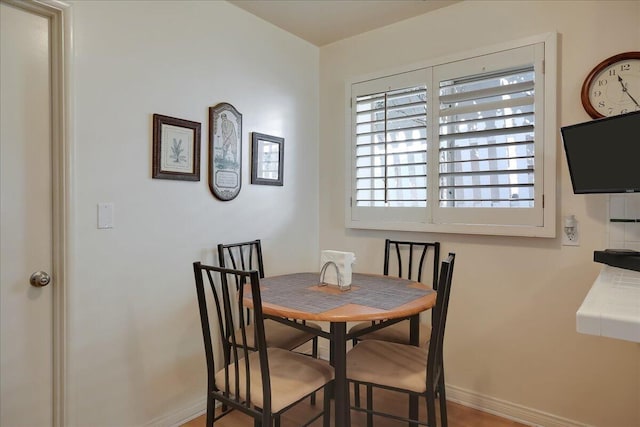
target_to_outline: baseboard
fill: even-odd
[[[534,409],[510,402],[481,394],[454,386],[446,385],[447,400],[453,401],[462,405],[518,422],[526,425],[538,427],[591,427],[589,425]]]
[[[447,400],[469,407],[534,427],[592,427],[592,426],[507,401],[484,395],[455,386],[447,385]],[[202,415],[206,412],[206,398],[202,398],[187,407],[159,417],[147,423],[146,426],[156,426],[178,427],[187,422]]]
[[[206,396],[185,407],[168,414],[163,415],[155,419],[148,422],[145,426],[164,427],[178,427],[187,422],[202,415],[206,412]]]
[[[593,427],[593,426],[534,409],[528,407],[447,384],[446,386],[447,400],[488,413],[534,427]],[[145,426],[155,426],[178,427],[187,422],[206,413],[206,398],[202,398],[187,407],[159,417],[149,422]],[[324,349],[320,346],[319,357],[328,360],[328,348]]]

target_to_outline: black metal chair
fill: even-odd
[[[397,273],[397,277],[422,282],[423,272],[430,262],[432,266],[432,279],[429,283],[437,292],[439,262],[440,258],[440,242],[424,242],[400,241],[385,239],[384,266],[383,275],[390,275],[390,270]],[[406,320],[378,330],[361,335],[353,339],[353,345],[362,340],[374,339],[405,344],[410,344],[410,322]],[[428,343],[431,331],[427,325],[421,325],[419,333],[419,341],[422,346]],[[371,326],[371,322],[361,322],[350,328],[349,333],[356,333]]]
[[[257,269],[260,278],[264,278],[264,266],[261,245],[261,241],[258,239],[251,241],[238,243],[224,244],[217,244],[218,251],[219,265],[222,267],[228,266],[230,268],[248,271],[248,270]],[[312,356],[317,359],[318,351],[318,336],[312,333],[294,328],[272,320],[265,320],[265,330],[267,346],[281,348],[288,350],[293,350],[312,340]],[[321,326],[311,322],[303,322],[308,326],[321,331]],[[255,348],[250,340],[249,342],[250,347]],[[251,327],[247,330],[251,333]],[[247,316],[248,321],[251,316]]]
[[[323,426],[329,427],[330,404],[329,393],[334,375],[333,369],[328,362],[280,348],[267,347],[261,301],[259,275],[258,271],[247,271],[208,266],[195,261],[193,265],[206,358],[208,379],[207,394],[207,427],[212,427],[216,421],[236,409],[253,417],[255,426],[279,426],[281,414],[302,400],[324,388],[324,402],[323,411],[315,415],[305,426],[323,416]],[[250,295],[254,309],[250,313],[252,318],[250,323],[245,318],[247,312],[243,306],[243,298]],[[219,416],[215,415],[216,400],[222,403],[222,410]],[[212,297],[206,297],[205,282],[211,290]],[[251,331],[248,327],[249,323],[254,326]]]
[[[439,399],[441,426],[447,427],[446,395],[443,362],[443,344],[455,257],[451,252],[441,266],[436,303],[433,309],[433,322],[428,348],[376,340],[367,340],[359,342],[347,355],[347,379],[354,384],[356,389],[363,385],[367,388],[367,409],[355,405],[352,409],[367,413],[367,426],[373,426],[373,416],[377,415],[432,427],[436,427],[435,398]],[[373,410],[373,387],[377,387],[406,393],[417,397],[422,396],[426,397],[427,423],[418,420],[418,408],[410,409],[408,418],[380,412]]]

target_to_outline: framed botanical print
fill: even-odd
[[[153,153],[152,178],[193,181],[200,181],[200,162],[201,128],[200,123],[157,114],[153,114]]]

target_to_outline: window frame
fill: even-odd
[[[558,133],[557,128],[557,33],[546,33],[540,35],[485,47],[428,61],[348,79],[345,83],[346,108],[345,138],[346,142],[345,223],[346,228],[491,235],[542,237],[551,238],[556,237],[556,178]],[[431,87],[436,78],[430,78],[438,67],[445,67],[449,64],[520,48],[542,44],[542,63],[535,64],[536,81],[542,76],[542,104],[536,101],[536,107],[541,104],[544,112],[536,112],[536,129],[541,120],[543,141],[536,149],[542,148],[542,155],[536,157],[535,206],[541,206],[542,223],[538,225],[498,224],[485,224],[434,222],[447,220],[442,217],[443,208],[432,206],[434,200],[438,200],[437,172],[429,159],[438,158],[438,115],[429,113],[434,107],[438,108],[438,88]],[[372,81],[399,76],[405,73],[425,73],[430,77],[426,81],[428,94],[428,119],[431,123],[427,128],[428,188],[427,208],[377,208],[352,206],[355,202],[355,136],[353,122],[355,115],[355,96],[352,87]],[[485,209],[492,213],[497,208],[445,208],[452,210]],[[536,99],[541,95],[537,92],[540,83],[536,82]],[[537,165],[541,158],[542,166]],[[506,210],[519,208],[502,208]]]

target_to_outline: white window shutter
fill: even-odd
[[[427,115],[429,92],[426,82],[430,74],[425,69],[353,85],[352,91],[353,102],[352,107],[352,200],[351,219],[357,221],[369,221],[386,220],[424,223],[428,219],[427,202]]]
[[[457,62],[438,67],[434,72],[434,84],[438,84],[438,146],[439,150],[438,185],[438,202],[434,209],[434,222],[445,224],[471,224],[540,226],[543,222],[541,173],[536,173],[536,165],[542,165],[543,139],[541,135],[543,115],[535,113],[542,110],[544,92],[536,82],[536,68],[541,66],[543,57],[534,45]]]

